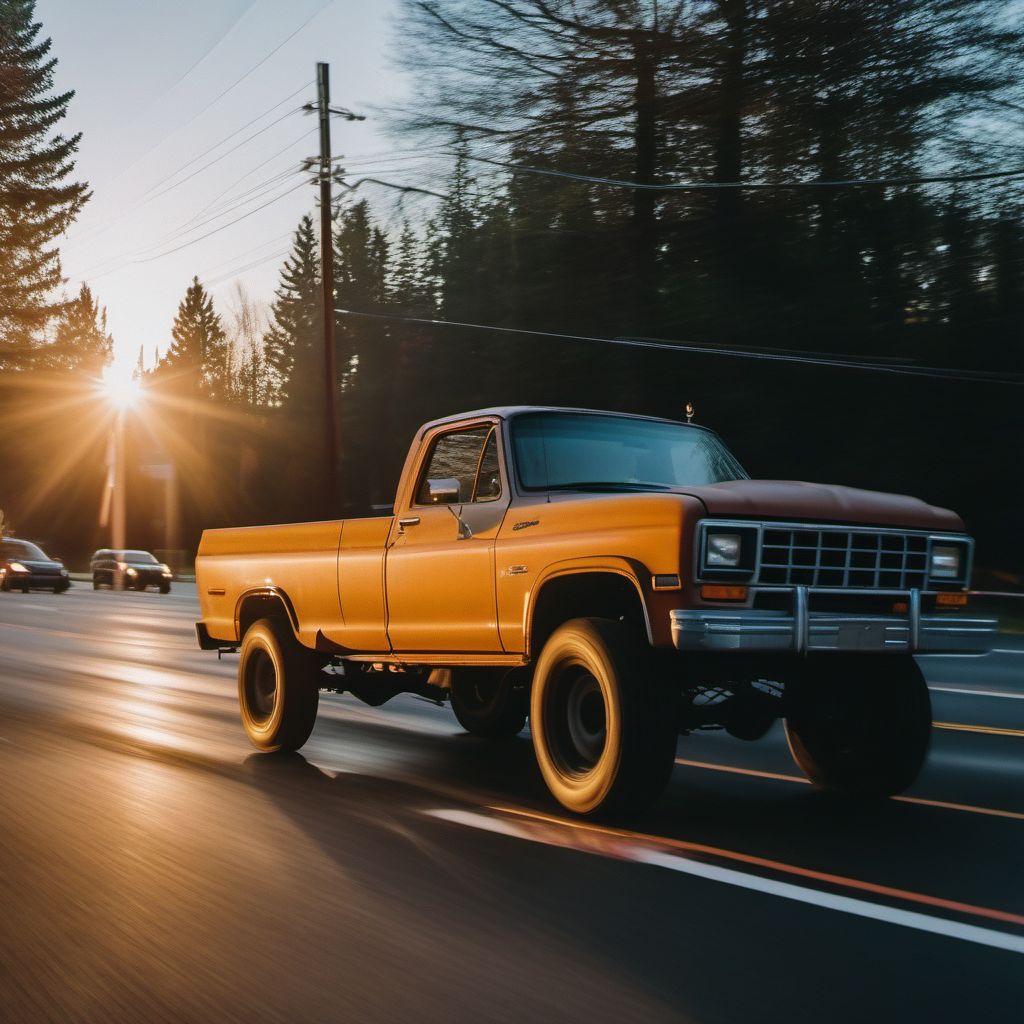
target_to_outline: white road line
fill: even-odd
[[[937,685],[929,686],[929,690],[943,692],[973,696],[977,696],[1012,699],[1024,700],[1024,693],[1017,693],[1002,691],[978,690]]]
[[[661,851],[637,842],[618,841],[614,845],[614,852],[582,842],[572,847],[582,852],[630,860],[725,884],[822,908],[1024,955],[1024,937],[851,897],[839,895],[718,866],[694,859]],[[540,835],[509,820],[456,809],[435,809],[422,812],[428,816],[480,830],[548,845],[567,845],[546,840]]]

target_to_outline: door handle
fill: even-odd
[[[421,521],[419,516],[414,516],[410,517],[405,517],[398,520],[399,529],[403,530],[407,527],[411,526],[418,525]]]

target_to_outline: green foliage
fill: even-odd
[[[113,350],[113,340],[107,329],[107,316],[105,308],[101,308],[87,285],[83,284],[78,295],[62,308],[57,324],[53,343],[41,350],[37,362],[44,362],[48,368],[82,374],[87,377],[98,378],[107,364],[111,361]]]
[[[224,401],[230,397],[232,373],[231,358],[226,335],[220,316],[214,309],[212,299],[195,276],[179,306],[172,330],[172,343],[157,369],[158,377],[176,384],[178,388],[193,396]]]
[[[35,0],[1,0],[0,5],[0,370],[31,367],[40,348],[41,331],[59,308],[51,297],[62,281],[57,239],[65,232],[90,195],[85,184],[70,181],[80,136],[65,137],[55,129],[65,116],[73,93],[52,94],[56,59],[50,56],[50,39],[39,39],[40,25],[34,21]]]
[[[317,252],[317,239],[311,216],[302,217],[294,236],[292,252],[281,270],[280,282],[271,311],[271,325],[264,337],[263,350],[270,378],[270,388],[275,404],[302,403],[309,400],[311,392],[310,378],[317,363],[316,355],[322,342],[322,314],[320,262]]]

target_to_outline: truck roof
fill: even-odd
[[[512,406],[497,406],[462,412],[439,418],[424,424],[417,435],[419,437],[438,426],[481,417],[496,417],[506,420],[519,414],[548,412],[559,413],[578,413],[619,417],[689,426],[704,430],[710,429],[696,424],[668,418],[624,412],[613,410],[567,407],[518,405]]]

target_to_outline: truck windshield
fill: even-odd
[[[513,419],[511,434],[520,484],[529,491],[557,488],[630,489],[666,489],[682,486],[692,486],[749,478],[735,458],[712,432],[688,425],[599,414],[551,412],[524,414]]]

